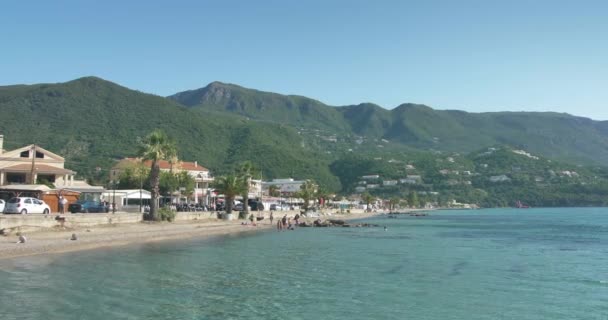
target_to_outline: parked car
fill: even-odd
[[[4,213],[12,213],[21,214],[38,213],[49,214],[51,211],[49,206],[43,201],[36,198],[28,197],[14,197],[9,200],[6,204],[4,209]]]
[[[255,211],[264,211],[264,207],[263,203],[254,199],[249,199],[249,202],[248,202],[250,210]]]
[[[5,206],[5,201],[2,199],[0,199],[0,213],[3,213]]]
[[[78,201],[68,205],[68,211],[72,213],[105,213],[109,212],[109,207],[103,203],[96,201],[92,201],[89,200],[85,201]]]
[[[235,201],[235,203],[232,207],[233,211],[244,211],[244,207],[245,208],[243,203],[239,201]],[[248,207],[250,211],[253,210],[251,205],[248,206]]]

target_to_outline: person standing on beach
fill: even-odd
[[[68,202],[66,198],[62,196],[59,201],[60,203],[60,210],[61,214],[65,214],[65,210]]]
[[[277,223],[277,229],[279,232],[282,231],[282,224],[281,220],[278,220]]]
[[[61,195],[58,200],[59,213],[61,213],[62,214],[64,210],[63,198]]]
[[[269,217],[271,225],[272,225],[274,217],[273,216],[273,211],[270,212],[270,217]]]
[[[282,219],[281,220],[282,224],[282,228],[284,229],[287,228],[287,215],[284,215]]]

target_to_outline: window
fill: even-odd
[[[44,158],[44,154],[42,152],[36,151],[36,158],[42,159]]]
[[[31,199],[28,198],[27,200],[26,198],[24,202],[27,204],[32,204],[32,203]]]
[[[23,158],[29,158],[30,151],[28,150],[26,151],[24,151],[20,153],[20,157]]]
[[[7,183],[12,184],[16,184],[25,183],[26,179],[26,174],[24,173],[7,173],[6,177]]]
[[[50,183],[54,183],[56,180],[56,176],[52,174],[39,174],[37,177],[38,181],[42,182],[45,181]]]

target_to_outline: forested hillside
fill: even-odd
[[[179,93],[167,98],[135,91],[99,78],[87,77],[64,83],[8,86],[0,87],[0,134],[5,135],[4,148],[9,149],[35,143],[66,157],[66,167],[76,170],[80,178],[88,178],[95,182],[107,182],[107,171],[118,159],[135,155],[139,140],[156,128],[161,128],[177,142],[180,158],[187,161],[198,161],[217,175],[230,171],[247,159],[262,171],[264,179],[281,178],[314,179],[326,190],[346,194],[368,192],[382,196],[406,197],[413,193],[420,193],[421,199],[443,203],[452,200],[477,203],[487,206],[505,206],[519,199],[533,205],[605,205],[608,192],[607,173],[603,166],[608,160],[608,124],[565,114],[512,112],[474,114],[460,111],[439,111],[423,105],[404,104],[390,111],[370,103],[351,106],[332,107],[307,97],[279,95],[216,82],[201,89]],[[361,179],[366,175],[378,175],[377,181]]]

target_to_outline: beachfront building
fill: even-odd
[[[102,200],[108,203],[112,207],[115,203],[117,211],[126,212],[139,212],[143,209],[150,204],[151,194],[149,191],[141,189],[131,189],[129,190],[105,190],[102,195]]]
[[[90,185],[83,180],[74,180],[75,172],[65,168],[65,158],[34,144],[24,146],[10,151],[4,150],[4,136],[0,134],[0,198],[6,200],[12,197],[23,196],[35,197],[44,200],[51,208],[52,212],[58,212],[58,197],[65,197],[70,203],[79,199],[94,200],[99,200],[104,188]]]
[[[270,186],[276,186],[278,191],[284,196],[291,196],[300,191],[300,186],[306,182],[303,180],[295,180],[291,178],[286,179],[273,179],[272,181],[262,182],[262,189],[265,194],[268,194],[268,189],[269,191]]]
[[[203,166],[199,165],[197,161],[192,162],[182,161],[171,162],[164,160],[159,161],[160,170],[167,172],[178,173],[184,171],[195,180],[194,190],[191,199],[193,203],[210,204],[210,192],[209,185],[214,179],[211,175],[209,170]],[[120,161],[110,170],[110,180],[115,181],[119,180],[121,173],[128,168],[132,168],[143,161],[139,158],[126,158]],[[144,166],[150,168],[153,163],[149,160],[143,162]]]
[[[300,190],[301,186],[307,181],[303,180],[295,180],[291,178],[287,178],[285,179],[274,179],[270,181],[262,181],[261,184],[263,197],[262,198],[264,205],[270,208],[274,205],[279,208],[283,206],[284,208],[297,209],[299,204],[303,203],[303,199],[298,198],[297,194]],[[280,193],[280,197],[274,197],[270,195],[270,189],[272,185]]]
[[[33,144],[21,147],[13,150],[7,151],[3,150],[4,136],[0,134],[0,186],[14,184],[28,184],[32,185],[39,184],[53,184],[59,188],[68,187],[72,185],[74,181],[75,172],[64,167],[65,162],[64,158],[37,145]]]

